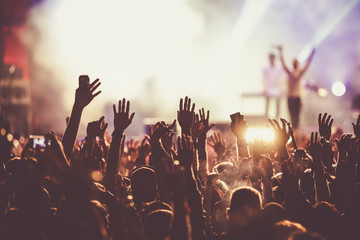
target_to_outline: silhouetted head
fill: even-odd
[[[270,202],[265,205],[263,209],[263,218],[265,222],[269,224],[273,224],[279,221],[281,221],[285,219],[285,210],[283,206],[279,204],[274,202]]]
[[[152,168],[145,166],[140,166],[142,167],[135,168],[132,172],[130,176],[131,180],[131,189],[133,198],[135,203],[141,203],[154,201],[156,197],[157,192],[157,188],[155,172]]]
[[[153,201],[151,202],[146,203],[143,205],[143,209],[140,213],[141,217],[144,218],[151,212],[158,210],[167,210],[172,212],[173,210],[170,205],[164,202],[160,201]]]
[[[172,220],[173,214],[171,211],[162,209],[160,210],[156,210],[151,212],[146,216],[144,224],[144,229],[147,239],[152,240],[159,240],[167,238],[170,236],[170,225]]]
[[[285,220],[278,222],[274,225],[273,229],[273,233],[274,239],[281,240],[288,240],[291,235],[298,232],[306,232],[306,228],[301,225],[300,223],[292,222],[288,220]]]
[[[249,187],[241,187],[233,192],[231,199],[230,206],[228,210],[228,216],[231,226],[244,226],[253,221],[256,221],[258,218],[262,207],[262,203],[260,193],[256,189]]]
[[[293,62],[293,67],[296,71],[298,69],[299,65],[299,61],[296,59],[294,59]]]
[[[291,235],[289,239],[290,240],[326,240],[322,236],[316,233],[312,232],[303,232],[299,231],[301,232],[296,232]]]

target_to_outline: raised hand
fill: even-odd
[[[139,141],[135,141],[132,139],[130,139],[126,144],[126,145],[128,152],[126,153],[131,154],[133,154],[137,152],[140,146],[140,145]]]
[[[320,113],[318,117],[319,132],[321,137],[323,137],[327,140],[329,140],[331,136],[331,128],[333,123],[333,119],[332,119],[330,114],[328,117],[326,112],[323,116],[323,118],[321,113]]]
[[[271,120],[271,119],[268,120],[274,130],[274,137],[275,145],[280,146],[285,146],[288,141],[290,137],[291,133],[291,128],[289,123],[286,119],[282,118],[280,118],[280,119],[282,123],[282,127],[280,127],[280,124],[275,119]]]
[[[113,106],[114,118],[114,132],[117,131],[123,133],[124,131],[131,123],[135,114],[134,112],[129,116],[130,103],[129,101],[125,101],[125,98],[123,98],[123,101],[119,100],[118,107],[118,111],[116,111],[116,107],[115,103]]]
[[[320,142],[318,139],[318,133],[316,132],[312,132],[311,135],[309,143],[308,141],[308,146],[309,154],[312,156],[313,160],[313,167],[317,168],[318,169],[323,166],[322,165],[321,161],[322,155],[322,147]]]
[[[96,89],[101,85],[101,83],[98,78],[91,83],[83,86],[79,86],[76,91],[75,100],[75,105],[81,108],[85,108],[95,97],[101,93],[101,91],[99,91],[95,93]]]
[[[191,130],[195,115],[194,112],[195,106],[194,102],[191,107],[191,98],[189,98],[186,96],[184,102],[182,98],[180,99],[179,110],[177,113],[178,121],[182,129],[182,133],[184,134],[191,135]]]
[[[340,139],[335,139],[336,144],[339,152],[340,156],[344,156],[345,157],[347,152],[351,149],[350,148],[352,134],[343,134]]]
[[[208,109],[207,114],[205,118],[205,113],[204,108],[203,108],[199,110],[200,120],[200,121],[202,124],[202,126],[201,135],[206,138],[206,133],[216,124],[213,124],[209,125],[209,111]]]
[[[150,137],[146,135],[141,142],[141,144],[139,148],[138,149],[138,157],[136,161],[136,166],[142,165],[146,165],[146,157],[150,154],[150,150],[151,148],[149,143]]]
[[[225,140],[222,140],[219,132],[215,132],[211,137],[212,142],[207,143],[213,148],[216,153],[218,157],[218,159],[222,157],[226,150]]]
[[[166,152],[170,153],[173,146],[173,137],[175,133],[173,131],[169,131],[167,132],[161,137],[161,141],[164,148]]]
[[[101,138],[104,138],[105,130],[107,129],[108,123],[105,123],[104,119],[106,118],[103,115],[99,120],[88,123],[87,130],[87,136],[92,138],[97,136]]]
[[[301,169],[300,163],[296,163],[293,159],[282,160],[282,186],[285,192],[295,192],[299,190],[299,181],[303,173]]]
[[[154,127],[152,128],[151,133],[150,140],[150,144],[152,147],[159,143],[159,141],[166,133],[171,132],[171,130],[175,127],[176,121],[175,119],[171,125],[167,125],[164,121],[156,123]]]
[[[196,142],[200,135],[202,131],[203,127],[202,123],[200,122],[199,115],[197,114],[194,115],[193,123],[191,129],[192,140],[195,142]]]
[[[360,114],[359,114],[356,124],[352,123],[355,136],[358,138],[360,138]]]
[[[192,161],[193,163],[194,147],[193,142],[190,137],[184,134],[183,134],[181,138],[179,135],[178,140],[178,152],[180,163],[183,166],[188,170],[191,169]]]

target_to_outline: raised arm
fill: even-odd
[[[129,117],[130,102],[125,100],[123,97],[123,101],[119,100],[118,111],[116,109],[116,104],[113,105],[114,119],[114,130],[112,134],[112,141],[110,146],[109,155],[107,161],[106,173],[105,178],[105,183],[108,184],[112,181],[113,177],[117,172],[118,163],[120,156],[120,146],[123,135],[125,130],[131,123],[135,114],[136,113],[132,113]]]
[[[301,72],[301,76],[302,75],[306,72],[310,65],[315,54],[315,49],[313,49],[306,61],[305,65]]]
[[[283,52],[283,48],[282,46],[278,46],[280,60],[284,69],[289,76],[291,73],[291,72],[287,66],[284,59]]]
[[[88,83],[84,85],[79,86],[76,91],[75,97],[75,101],[73,106],[71,115],[66,129],[62,141],[64,147],[64,151],[67,157],[70,157],[76,140],[79,127],[82,113],[84,109],[95,97],[101,93],[101,91],[95,92],[100,85],[99,79],[97,79],[91,83]]]

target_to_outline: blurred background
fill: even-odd
[[[280,44],[284,47],[285,60],[289,65],[295,56],[303,63],[314,46],[317,50],[311,66],[305,76],[306,89],[301,118],[301,128],[316,128],[318,112],[329,112],[335,119],[334,124],[350,131],[360,108],[360,0],[130,0],[0,0],[0,100],[1,114],[10,121],[12,131],[21,134],[35,133],[42,134],[52,129],[62,134],[65,128],[65,117],[70,115],[79,75],[87,73],[92,81],[100,77],[102,93],[85,109],[79,134],[84,135],[87,122],[96,120],[105,114],[107,122],[112,123],[112,104],[125,97],[131,101],[131,110],[136,112],[134,122],[128,130],[129,135],[140,135],[144,130],[144,123],[153,119],[175,119],[180,97],[190,96],[198,108],[203,107],[210,110],[211,122],[230,123],[229,115],[238,111],[245,115],[250,125],[262,124],[266,121],[265,112],[265,99],[261,94],[264,89],[262,78],[262,69],[268,62],[269,53],[277,53],[276,46]],[[282,101],[280,115],[289,118],[285,96]],[[270,106],[270,118],[274,115],[274,106]]]

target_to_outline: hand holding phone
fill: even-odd
[[[246,141],[246,134],[248,127],[248,126],[245,119],[244,118],[244,114],[243,116],[240,112],[236,112],[236,113],[230,115],[231,120],[231,124],[230,127],[233,133],[239,141]]]
[[[90,80],[88,75],[80,75],[79,78],[79,87],[85,87],[89,85]]]

